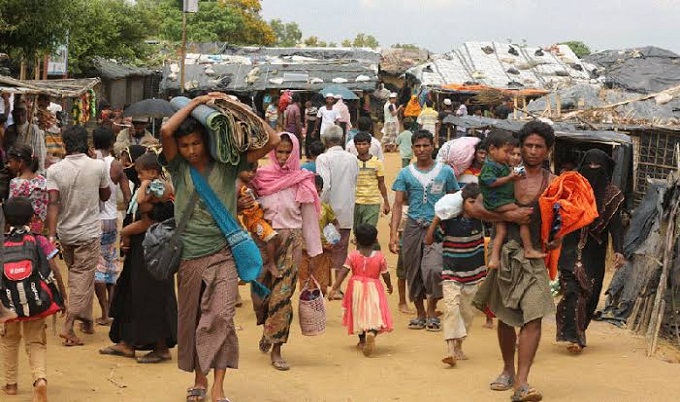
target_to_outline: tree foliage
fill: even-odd
[[[560,44],[567,45],[574,52],[577,57],[581,58],[587,56],[591,54],[591,49],[584,42],[580,41],[567,41]]]
[[[284,23],[279,19],[274,19],[269,22],[269,24],[276,38],[276,46],[283,47],[293,47],[298,45],[302,38],[302,33],[297,23],[294,22]]]
[[[352,47],[361,47],[370,48],[374,49],[380,47],[379,43],[375,37],[371,35],[369,35],[362,33],[358,33],[355,37],[352,43]]]
[[[410,43],[406,43],[402,44],[400,43],[396,43],[392,45],[391,44],[391,48],[400,49],[415,50],[419,50],[421,49],[418,45]]]

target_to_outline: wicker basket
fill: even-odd
[[[311,274],[300,292],[298,314],[302,335],[309,336],[315,336],[324,333],[326,328],[326,317],[325,300],[320,285]],[[309,287],[311,279],[315,287],[311,289]]]

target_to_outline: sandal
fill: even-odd
[[[282,371],[286,371],[290,370],[290,368],[289,364],[285,361],[281,360],[282,361],[272,361],[271,363],[273,367],[277,370]]]
[[[414,318],[409,321],[409,323],[408,328],[411,329],[420,330],[425,328],[426,326],[426,322],[425,318]]]
[[[432,332],[437,332],[441,331],[441,323],[439,318],[433,317],[432,318],[428,318],[426,322],[426,330]]]
[[[514,377],[502,372],[490,385],[490,389],[496,391],[506,391],[512,388],[514,383]]]
[[[187,389],[186,402],[204,402],[206,397],[206,390],[207,389],[203,388],[192,387]]]
[[[160,362],[171,360],[171,355],[163,355],[153,351],[141,356],[136,358],[136,361],[141,364],[145,364],[162,363]]]
[[[532,387],[527,384],[525,384],[516,389],[513,394],[511,398],[511,402],[537,402],[542,400],[542,394],[536,389]]]
[[[135,357],[135,355],[134,351],[130,352],[118,349],[113,346],[109,346],[99,350],[99,354],[104,355],[110,355],[131,358]]]
[[[63,339],[62,344],[64,346],[68,347],[79,346],[83,346],[84,344],[77,336],[73,335],[68,335],[60,334],[59,337]]]

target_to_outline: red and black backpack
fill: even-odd
[[[0,302],[18,315],[17,321],[22,321],[50,316],[62,310],[64,305],[63,298],[56,285],[56,280],[42,249],[35,236],[30,233],[22,233],[14,232],[5,236],[3,252],[3,269],[0,278]]]

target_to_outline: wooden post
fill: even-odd
[[[26,80],[27,72],[27,64],[25,58],[23,58],[20,64],[20,71],[19,80]]]
[[[43,59],[43,71],[42,78],[43,80],[47,80],[48,78],[48,71],[49,59],[49,55],[45,55]]]
[[[182,37],[181,48],[180,71],[180,93],[185,93],[185,69],[186,47],[187,38],[186,29],[186,12],[182,11]]]
[[[41,64],[39,56],[38,58],[37,56],[35,60],[34,71],[34,80],[39,80],[41,75],[40,76]]]

